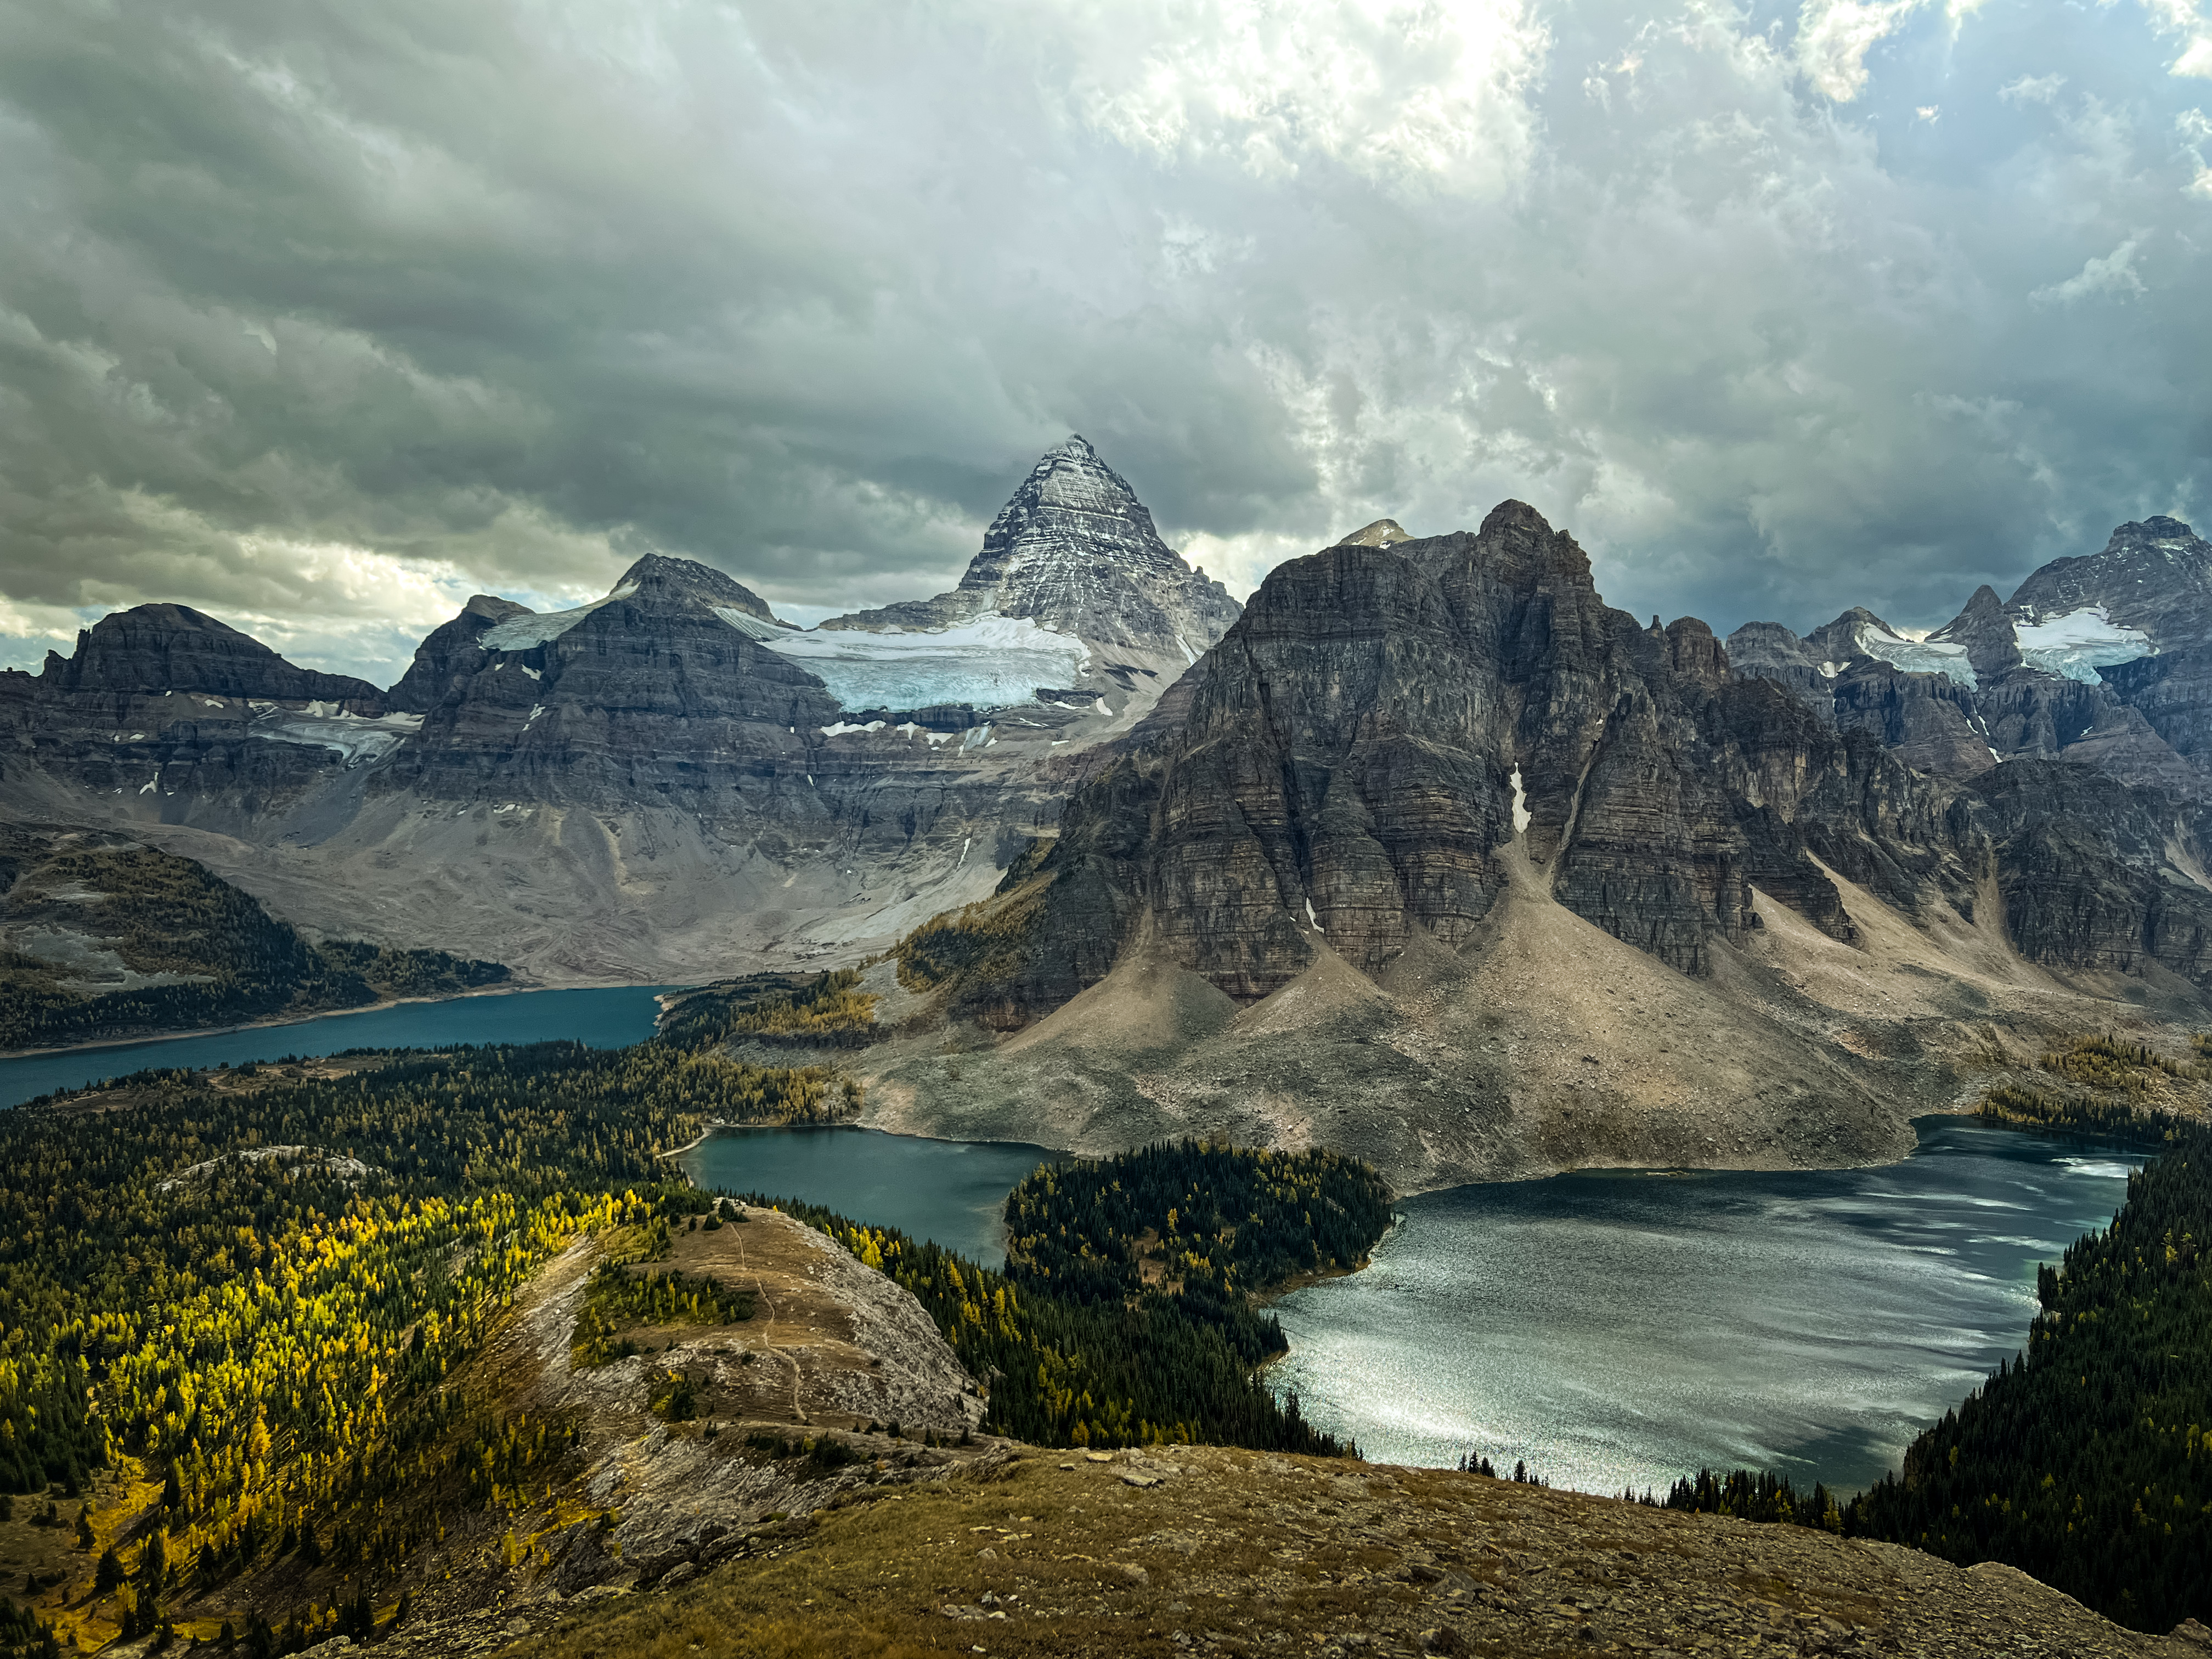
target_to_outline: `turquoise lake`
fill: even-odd
[[[432,1048],[459,1043],[529,1042],[569,1038],[593,1047],[623,1047],[652,1036],[658,1012],[655,997],[672,986],[526,991],[422,1002],[211,1034],[83,1048],[0,1060],[0,1106],[13,1106],[58,1089],[71,1089],[151,1067],[203,1067],[331,1054],[351,1048]]]
[[[720,1131],[684,1156],[684,1168],[697,1184],[710,1190],[796,1198],[827,1206],[854,1219],[894,1227],[913,1237],[933,1242],[996,1268],[1005,1264],[1004,1204],[1011,1188],[1055,1154],[1035,1146],[926,1139],[854,1127]]]

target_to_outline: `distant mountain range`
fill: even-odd
[[[1415,538],[1386,520],[1274,571],[1246,609],[1166,548],[1128,483],[1072,437],[1022,480],[956,590],[797,629],[733,577],[684,559],[643,557],[594,605],[546,616],[483,595],[428,636],[395,687],[307,672],[199,612],[155,604],[106,617],[37,675],[0,673],[0,774],[9,817],[132,835],[204,862],[307,930],[503,960],[548,981],[661,980],[850,962],[897,946],[868,976],[894,1037],[864,1052],[879,1121],[1103,1148],[1186,1130],[1333,1144],[1371,1158],[1402,1186],[1586,1163],[1765,1163],[1886,1157],[1908,1143],[1905,1116],[1959,1097],[2061,1030],[2204,1012],[2212,927],[2202,824],[2212,784],[2212,546],[2171,518],[2122,526],[2103,551],[2037,570],[2008,601],[1982,587],[1948,625],[1920,637],[1856,609],[1806,635],[1759,622],[1721,641],[1694,618],[1645,626],[1603,604],[1573,538],[1509,501],[1474,532]]]
[[[0,774],[9,815],[53,823],[128,827],[211,866],[319,934],[357,932],[497,957],[550,981],[653,980],[712,974],[757,959],[805,960],[890,939],[944,906],[984,896],[1031,833],[1049,828],[1086,752],[1133,728],[1240,611],[1225,590],[1168,550],[1129,485],[1077,436],[1044,455],[994,521],[970,570],[953,592],[798,630],[728,574],[685,559],[644,556],[597,603],[549,616],[483,594],[427,637],[392,688],[299,669],[248,636],[183,605],[149,605],[105,617],[36,675],[0,672]]]

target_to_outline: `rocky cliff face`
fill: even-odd
[[[901,947],[900,982],[988,1035],[950,1092],[936,1058],[890,1048],[875,1063],[876,1110],[886,1126],[1101,1145],[1189,1132],[1322,1142],[1375,1159],[1401,1185],[1440,1183],[1572,1163],[1762,1162],[1888,1155],[1911,1111],[1942,1103],[1990,1054],[2059,1021],[2149,1000],[2202,1008],[2212,907],[2191,807],[2079,764],[1986,760],[1967,782],[1905,763],[1893,719],[1972,732],[1971,674],[1904,672],[1864,648],[1904,640],[1872,617],[1846,617],[1814,642],[1766,638],[1770,660],[1831,684],[1834,725],[1792,688],[1732,669],[1728,651],[1694,618],[1649,627],[1602,604],[1573,538],[1509,501],[1472,534],[1339,544],[1278,568],[1193,677],[1187,715],[1128,744],[1075,792],[1054,840],[1012,871],[994,902],[934,922]]]
[[[1802,640],[1775,623],[1747,623],[1729,638],[1735,672],[1769,678],[1839,726],[1871,732],[1906,763],[1964,781],[2004,761],[2060,757],[2095,766],[2124,784],[2154,786],[2189,799],[2212,799],[2212,771],[2194,757],[2212,744],[2212,719],[2203,693],[2212,685],[2212,651],[2198,646],[2212,629],[2212,549],[2177,520],[2160,519],[2120,526],[2102,554],[2055,562],[2034,573],[2008,603],[1984,585],[1954,619],[1923,639],[1909,639],[1864,609],[1853,609]]]
[[[2212,614],[2212,544],[2196,534],[2189,525],[2166,516],[2118,526],[2101,551],[2087,556],[2055,560],[2030,574],[2005,607],[2019,623],[2033,628],[2096,608],[2112,629],[2139,631],[2159,648],[2179,648],[2204,638]]]
[[[1648,629],[1601,604],[1579,547],[1520,503],[1506,503],[1475,534],[1330,549],[1276,570],[1198,675],[1188,721],[1170,738],[1115,763],[1072,800],[1045,874],[1066,881],[1032,983],[995,989],[1042,1012],[1073,993],[1067,964],[1111,959],[1095,936],[1146,915],[1176,961],[1243,1002],[1269,996],[1309,969],[1322,948],[1375,978],[1409,950],[1469,945],[1507,883],[1499,850],[1517,841],[1560,905],[1683,972],[1705,972],[1713,941],[1740,941],[1750,923],[1753,886],[1789,903],[1822,932],[1848,939],[1851,921],[1819,859],[1910,906],[1929,891],[1971,904],[1972,860],[1940,832],[1948,799],[1931,781],[1848,731],[1839,735],[1765,680],[1733,676],[1720,643],[1694,618]]]
[[[518,964],[554,978],[706,975],[893,938],[934,909],[983,894],[1030,834],[1050,825],[1088,750],[1136,726],[1237,607],[1164,549],[1127,487],[1080,446],[1047,462],[1011,503],[979,565],[994,572],[985,599],[1008,606],[933,634],[796,630],[741,582],[707,565],[653,554],[636,561],[600,601],[548,616],[483,594],[428,636],[392,692],[295,668],[243,635],[178,606],[151,606],[107,619],[40,677],[0,673],[0,762],[15,810],[160,834],[307,926],[471,951],[489,939]],[[856,653],[868,685],[921,692],[872,705],[841,698]],[[950,667],[964,696],[930,696]]]
[[[527,607],[494,595],[473,595],[459,615],[431,632],[416,649],[408,671],[388,694],[389,707],[404,713],[426,714],[439,704],[482,664],[481,639],[484,633],[501,623],[532,615]]]

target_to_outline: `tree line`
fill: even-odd
[[[1012,1240],[1006,1272],[995,1273],[939,1246],[843,1218],[821,1206],[753,1195],[814,1225],[916,1295],[965,1366],[990,1386],[988,1429],[1048,1447],[1203,1443],[1330,1455],[1357,1452],[1304,1419],[1294,1392],[1279,1400],[1259,1368],[1286,1346],[1279,1322],[1255,1309],[1250,1291],[1318,1267],[1360,1261],[1389,1223],[1387,1190],[1371,1168],[1326,1153],[1279,1154],[1184,1142],[1104,1158],[1048,1166],[1016,1188],[1006,1203]],[[1150,1235],[1171,1242],[1181,1279],[1146,1286],[1137,1264],[1138,1242]]]
[[[280,1559],[363,1579],[390,1570],[438,1533],[438,1502],[510,1503],[571,1443],[565,1425],[528,1422],[452,1384],[528,1276],[579,1236],[625,1226],[645,1231],[705,1204],[688,1184],[667,1180],[663,1152],[695,1137],[710,1118],[809,1121],[836,1108],[826,1071],[756,1068],[655,1043],[609,1052],[564,1042],[406,1055],[343,1076],[221,1079],[176,1070],[139,1074],[123,1091],[82,1092],[0,1113],[0,1489],[77,1494],[92,1470],[126,1455],[143,1459],[165,1484],[160,1502],[106,1539],[129,1623],[148,1632],[171,1596],[198,1593]],[[632,1293],[656,1301],[692,1288],[657,1284]]]
[[[506,966],[429,950],[393,950],[352,941],[311,943],[244,892],[192,860],[142,846],[68,851],[51,857],[0,856],[0,883],[30,879],[39,889],[90,895],[78,907],[84,932],[106,940],[124,965],[144,975],[178,975],[171,981],[94,994],[78,990],[69,973],[34,957],[0,947],[0,1049],[68,1044],[367,1005],[387,997],[447,995],[503,981],[510,975]]]
[[[1668,1506],[1803,1524],[1916,1547],[1962,1565],[1995,1559],[2015,1566],[2127,1626],[2160,1632],[2189,1618],[2212,1619],[2212,1128],[2173,1120],[2164,1129],[2164,1150],[2129,1179],[2126,1200],[2109,1229],[2086,1235],[2038,1273],[2039,1308],[2024,1354],[2001,1363],[1979,1389],[1911,1443],[1899,1468],[1839,1509],[1822,1487],[1802,1496],[1784,1478],[1741,1471],[1676,1483]]]

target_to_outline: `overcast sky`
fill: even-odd
[[[29,665],[112,607],[179,599],[253,632],[304,663],[393,679],[418,636],[480,590],[553,606],[597,596],[637,552],[659,549],[721,566],[799,621],[949,586],[1038,451],[1078,430],[1133,483],[1171,543],[1243,594],[1275,563],[1387,514],[1419,535],[1466,526],[1516,495],[1578,536],[1610,600],[1637,612],[1816,625],[1855,602],[1921,627],[2150,513],[2212,518],[2212,0],[1806,0],[1802,8],[1463,0],[1194,0],[516,3],[512,0],[0,0],[0,660]]]

